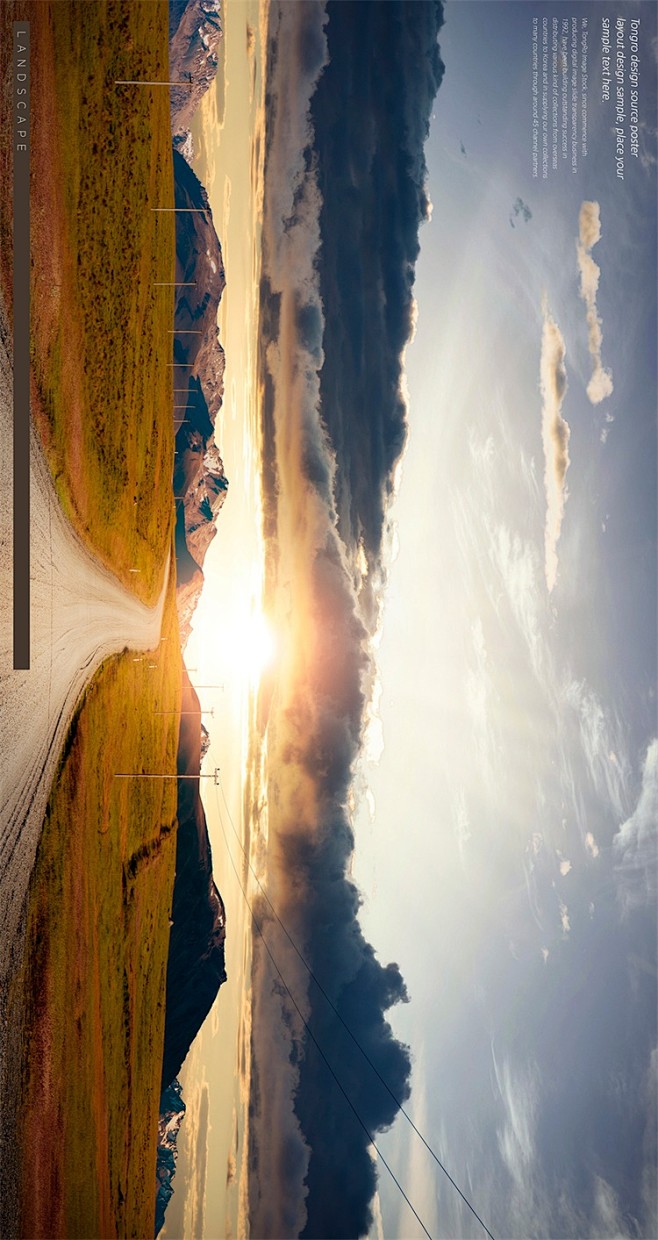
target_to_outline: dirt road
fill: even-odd
[[[135,650],[153,649],[159,642],[165,585],[156,608],[148,609],[131,594],[85,550],[61,512],[41,450],[33,433],[31,445],[31,579],[32,625],[31,670],[13,671],[12,635],[13,615],[12,583],[11,368],[5,319],[0,325],[0,531],[0,863],[0,945],[13,937],[33,862],[54,771],[70,718],[82,690],[105,657],[127,646]],[[3,952],[0,946],[0,976]]]

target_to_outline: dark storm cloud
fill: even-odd
[[[299,305],[297,312],[297,329],[299,336],[300,344],[321,364],[323,334],[324,327],[321,306],[315,302]]]
[[[321,215],[320,290],[325,315],[324,364],[321,374],[322,410],[338,460],[337,503],[340,533],[352,553],[361,539],[370,568],[374,571],[380,555],[387,502],[391,495],[394,470],[407,438],[406,406],[401,390],[401,356],[412,330],[414,264],[419,251],[418,226],[428,213],[424,145],[433,100],[444,70],[436,42],[443,15],[439,4],[371,3],[328,4],[329,61],[311,103],[322,205]],[[377,607],[373,598],[369,623],[374,624]]]
[[[350,787],[363,733],[372,668],[369,641],[379,614],[374,585],[382,580],[381,549],[388,500],[407,431],[401,357],[412,330],[414,269],[420,221],[428,215],[423,145],[442,68],[436,42],[442,16],[439,4],[279,4],[270,7],[260,357],[264,412],[263,455],[269,605],[280,632],[279,680],[272,694],[267,737],[268,896],[321,984],[399,1100],[409,1097],[410,1054],[394,1038],[383,1013],[407,996],[397,965],[381,966],[358,924],[360,897],[349,876],[354,841],[349,818]],[[355,1236],[367,1230],[376,1178],[368,1137],[391,1123],[398,1107],[349,1037],[276,920],[268,912],[264,933],[282,977],[258,938],[254,936],[249,1188],[251,1233],[260,1236]],[[306,1020],[369,1131],[363,1131],[306,1030]],[[366,588],[356,591],[358,548],[367,560]]]
[[[382,1013],[407,995],[397,965],[382,966],[363,937],[356,919],[359,905],[358,892],[345,876],[345,865],[352,847],[349,827],[340,814],[315,848],[309,849],[293,837],[286,843],[286,861],[297,879],[297,888],[310,893],[307,915],[307,957],[318,980],[347,1026],[367,1055],[367,1061],[323,996],[311,985],[309,996],[312,1004],[311,1031],[366,1129],[373,1135],[393,1122],[398,1108],[370,1065],[374,1066],[397,1099],[404,1102],[409,1096],[410,1061],[408,1051],[395,1040]],[[370,1204],[375,1187],[375,1171],[368,1147],[368,1137],[334,1079],[314,1040],[306,1038],[295,1107],[311,1151],[308,1172],[307,1226],[302,1234],[308,1237],[365,1235],[372,1220]]]
[[[261,1064],[271,1063],[269,1016],[272,1000],[281,1006],[281,1024],[289,1031],[292,1059],[298,1081],[293,1104],[300,1128],[298,1141],[287,1137],[277,1163],[278,1181],[274,1191],[287,1196],[299,1191],[302,1165],[308,1190],[306,1225],[301,1234],[308,1237],[349,1237],[366,1234],[372,1220],[370,1204],[377,1183],[366,1132],[341,1090],[345,1091],[368,1133],[374,1135],[392,1123],[398,1108],[389,1091],[401,1102],[409,1097],[410,1060],[408,1051],[395,1040],[383,1012],[408,996],[396,964],[382,966],[363,937],[357,919],[360,897],[344,871],[352,849],[352,834],[343,809],[327,802],[321,815],[323,826],[314,839],[295,831],[280,836],[280,880],[275,904],[285,926],[295,926],[295,936],[325,995],[312,981],[308,987],[308,1006],[304,1012],[312,1037],[300,1027],[299,1017],[261,945],[255,940],[256,971],[261,980],[254,1015],[255,1037],[262,1040]],[[286,979],[304,972],[278,924],[271,918],[265,922],[264,936]],[[272,1195],[260,1181],[266,1199],[251,1214],[258,1235],[281,1234],[266,1228],[272,1212]],[[324,995],[328,997],[353,1036],[348,1033]],[[302,977],[291,988],[298,1001]],[[308,1152],[302,1162],[302,1133]],[[267,1005],[266,1021],[262,1021],[261,1003]],[[389,1085],[385,1089],[376,1073]]]

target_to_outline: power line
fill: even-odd
[[[492,1233],[457,1184],[418,1128],[409,1114],[383,1077],[358,1039],[349,1027],[322,985],[281,919],[253,868],[234,825],[226,799],[221,780],[215,781],[221,789],[224,802],[233,832],[241,848],[252,874],[277,921],[301,961],[323,996],[388,1093],[434,1160],[453,1186],[465,1204],[480,1224],[490,1240],[494,1240]]]
[[[114,85],[120,85],[158,86],[165,86],[174,87],[185,86],[192,87],[194,84],[190,76],[190,80],[184,81],[166,81],[134,80],[115,80]]]
[[[208,774],[201,773],[197,775],[176,773],[141,773],[137,772],[121,773],[114,773],[113,778],[130,779],[174,779],[179,780],[186,779],[188,780],[213,779],[217,785],[219,777],[219,768],[216,768],[214,773]]]
[[[215,793],[220,823],[227,847],[227,852],[239,886],[251,915],[254,925],[260,936],[264,946],[308,1034],[369,1140],[427,1237],[432,1240],[431,1234],[426,1227],[411,1202],[400,1182],[377,1145],[375,1140],[337,1076],[302,1013],[272,953],[254,913],[233,860],[224,829],[218,798]]]

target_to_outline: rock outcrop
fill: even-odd
[[[156,1172],[156,1205],[155,1236],[159,1233],[164,1223],[165,1212],[174,1190],[171,1182],[175,1173],[177,1156],[177,1139],[186,1109],[182,1096],[181,1084],[175,1079],[168,1088],[163,1091],[160,1102]]]
[[[189,127],[196,108],[215,77],[218,66],[218,46],[222,38],[221,9],[220,0],[169,0],[169,51],[170,81],[189,83],[171,91],[171,124],[174,147],[188,157],[192,155]]]
[[[218,336],[217,313],[226,280],[220,243],[214,228],[207,193],[183,157],[174,150],[175,206],[187,209],[176,216],[176,280],[180,282],[176,290],[174,325],[174,387],[177,391],[175,406],[176,444],[174,486],[177,508],[176,539],[179,623],[183,648],[190,634],[192,615],[203,585],[202,564],[216,530],[215,520],[227,494],[228,482],[214,437],[215,422],[222,404],[225,357]]]

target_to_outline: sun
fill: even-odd
[[[254,610],[249,615],[244,632],[239,641],[243,664],[249,673],[249,677],[252,681],[260,679],[262,675],[273,663],[277,653],[277,640],[273,629],[269,621],[263,612]]]
[[[221,683],[230,695],[257,690],[261,677],[279,657],[280,647],[276,630],[264,609],[259,576],[255,573],[243,572],[228,590],[219,575],[207,577],[201,601],[192,621],[192,641],[189,653],[189,663],[201,683]]]
[[[274,663],[278,650],[278,643],[272,626],[264,613],[253,604],[251,606],[237,609],[227,625],[225,616],[222,635],[222,646],[227,662],[224,675],[233,680],[256,687],[262,675]]]

